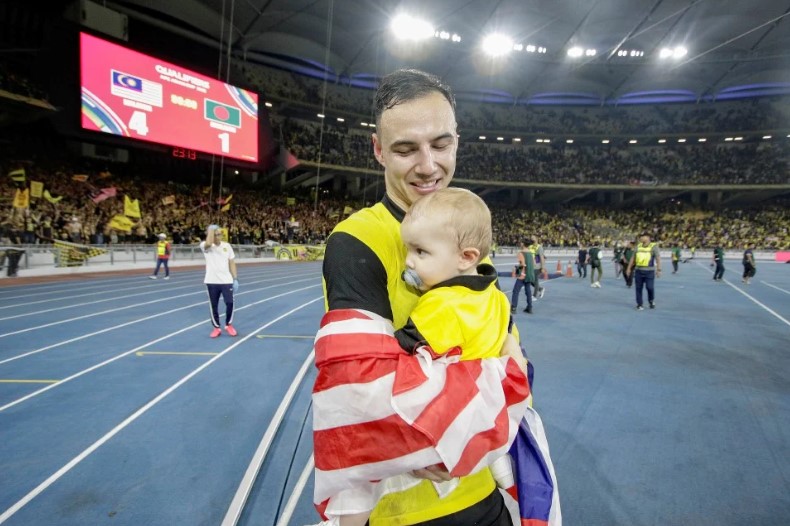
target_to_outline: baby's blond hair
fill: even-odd
[[[446,230],[448,235],[453,237],[459,249],[473,247],[480,251],[480,259],[486,257],[490,252],[492,241],[491,215],[487,206],[481,198],[469,190],[458,188],[445,188],[427,195],[417,200],[412,206],[404,218],[403,223],[419,218],[428,218],[441,226]]]

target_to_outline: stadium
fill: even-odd
[[[313,388],[317,377],[314,342],[325,308],[323,289],[330,234],[337,225],[393,198],[375,95],[388,74],[406,67],[434,74],[453,91],[457,144],[451,183],[482,197],[491,212],[493,243],[490,258],[534,373],[532,406],[543,418],[563,516],[522,517],[522,524],[785,524],[790,513],[790,371],[786,350],[790,331],[790,5],[768,0],[619,0],[378,2],[371,0],[142,0],[33,2],[8,0],[0,9],[0,343],[0,524],[237,524],[308,525],[322,520],[314,504]],[[204,282],[207,227],[233,249],[234,328],[209,339],[214,310]],[[636,305],[627,255],[646,233],[656,249],[647,311],[638,275]],[[534,296],[517,282],[526,256],[535,266]],[[373,517],[369,524],[464,524],[403,518],[390,521]]]

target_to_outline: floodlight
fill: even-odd
[[[573,47],[569,49],[568,48],[567,54],[569,57],[576,58],[582,56],[583,52],[582,48],[578,47]]]
[[[325,118],[325,115],[321,113],[319,113],[318,112],[317,117],[322,119]]]
[[[479,135],[479,140],[485,140],[486,138],[486,136],[482,135],[480,137]]]
[[[371,123],[367,125],[372,128],[376,128],[376,124],[375,123]]]
[[[573,144],[574,142],[574,140],[572,139],[566,139],[566,143],[569,144]]]
[[[340,117],[338,117],[337,120],[339,122],[344,122],[345,120],[344,118]]]
[[[523,44],[518,43],[520,44],[514,44],[513,49],[516,51],[522,51],[524,48]]]
[[[705,142],[708,140],[705,138],[698,138],[698,142],[703,143],[701,142]]]
[[[602,144],[609,144],[610,142],[611,141],[607,139],[603,139],[605,140],[602,140]]]
[[[665,59],[670,57],[673,55],[673,51],[671,49],[667,48],[662,48],[660,51],[659,56],[661,59]]]
[[[494,33],[485,37],[482,43],[483,50],[488,54],[495,57],[503,55],[509,52],[513,49],[513,44],[512,39],[502,34]]]
[[[515,138],[514,137],[513,142],[521,142],[521,139],[519,138]],[[790,135],[787,136],[790,137]]]
[[[543,142],[545,143],[549,143],[552,141],[549,139],[544,139]]]
[[[546,54],[545,53],[547,52],[547,48],[545,47],[538,47],[538,53]]]
[[[677,46],[674,48],[663,48],[660,50],[659,57],[662,59],[672,58],[677,60],[687,55],[688,51],[685,47],[681,46]]]
[[[617,53],[618,56],[627,56],[628,52],[625,50],[618,50]]]
[[[272,107],[272,103],[268,102],[265,102],[264,104],[265,106],[270,108]]]
[[[686,139],[685,138],[681,138],[676,142],[681,143],[685,143],[686,141]]]
[[[729,142],[733,141],[733,137],[727,137],[723,140],[725,140],[725,142]]]
[[[597,51],[594,49],[589,49],[585,50],[585,55],[589,57],[594,56],[596,55]]]
[[[454,42],[461,42],[461,38],[458,34],[454,34],[451,36],[451,40]]]
[[[743,139],[743,137],[741,136],[737,137],[736,138],[735,136],[734,141],[742,141]]]
[[[363,126],[367,127],[368,125],[368,123],[366,122],[361,122],[360,125]]]
[[[426,39],[434,36],[435,30],[433,26],[427,21],[404,14],[399,14],[391,21],[391,29],[397,39],[417,41]]]
[[[767,140],[772,138],[772,136],[770,135],[766,135],[762,137],[762,139]]]
[[[630,141],[629,139],[629,144],[637,144],[638,141],[635,139],[631,139]]]
[[[536,140],[537,143],[542,143],[543,141],[543,139],[539,139],[541,138],[537,139]]]
[[[660,144],[666,143],[666,139],[659,139],[658,142]]]
[[[504,137],[497,137],[497,141],[503,141],[504,139]]]
[[[527,52],[533,53],[536,51],[536,47],[537,46],[529,44],[531,45],[527,45],[526,48]]]
[[[439,34],[439,38],[443,39],[444,40],[448,40],[450,39],[450,35],[449,32],[445,31],[441,31]]]
[[[679,46],[674,49],[673,54],[673,58],[678,59],[679,59],[687,55],[688,51],[685,47],[681,46]]]

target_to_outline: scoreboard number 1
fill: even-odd
[[[223,153],[229,153],[230,149],[229,144],[229,137],[230,137],[228,133],[221,133],[217,135],[221,142],[221,149]]]
[[[146,136],[149,130],[147,123],[147,116],[145,112],[139,111],[134,111],[129,121],[128,125],[129,129],[133,130],[142,136]]]

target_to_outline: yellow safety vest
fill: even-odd
[[[635,266],[638,268],[652,267],[653,266],[652,262],[653,248],[657,243],[651,242],[647,247],[641,245],[641,244],[637,246],[635,260]]]
[[[157,255],[160,257],[167,255],[166,246],[167,248],[167,242],[165,241],[160,241],[158,242],[157,243]]]

